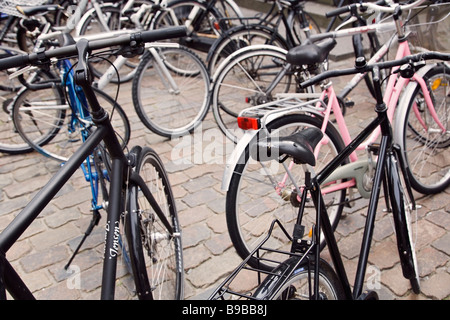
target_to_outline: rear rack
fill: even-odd
[[[279,291],[273,291],[266,295],[255,296],[255,292],[262,282],[268,276],[272,276],[272,282],[277,283],[276,288],[280,289],[301,263],[310,258],[309,253],[314,246],[311,242],[303,253],[296,253],[265,247],[266,242],[271,238],[275,225],[279,226],[283,234],[292,242],[292,238],[285,229],[279,220],[274,220],[271,225],[267,235],[251,253],[220,285],[211,295],[208,300],[237,300],[241,299],[250,300],[255,300],[270,299]],[[281,265],[286,260],[293,257],[299,257],[294,267],[289,267],[277,272],[276,269],[269,271],[259,267],[256,268],[249,265],[249,260],[254,257],[260,263],[269,262],[273,263],[277,266]],[[275,253],[279,259],[264,257],[270,253]],[[253,288],[242,288],[242,283],[250,283]],[[238,292],[239,289],[244,292]]]
[[[311,94],[307,93],[288,93],[286,94],[278,94],[275,96],[279,99],[273,101],[244,109],[239,115],[239,117],[260,119],[261,127],[264,127],[270,118],[278,116],[279,113],[287,113],[299,111],[318,113],[326,109],[326,105],[320,98],[320,94],[315,93]],[[321,107],[317,108],[319,102]],[[313,100],[306,100],[311,99]]]

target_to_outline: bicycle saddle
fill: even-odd
[[[52,4],[50,5],[43,5],[27,7],[28,6],[17,6],[16,8],[19,12],[27,17],[31,17],[38,14],[50,12],[55,11],[61,8],[61,6],[56,4]]]
[[[256,144],[257,150],[252,150],[251,154],[253,159],[255,154],[258,161],[278,160],[280,156],[285,155],[293,157],[295,163],[300,164],[307,164],[314,166],[316,162],[314,154],[314,150],[317,144],[321,141],[323,134],[319,128],[315,127],[311,127],[293,134],[289,136],[276,138],[270,138],[258,141]]]
[[[308,65],[322,62],[326,60],[330,51],[334,48],[336,44],[336,40],[333,38],[329,38],[316,43],[306,42],[299,46],[293,48],[288,51],[286,58],[287,62],[293,65]]]

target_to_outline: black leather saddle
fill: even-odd
[[[293,65],[310,65],[322,62],[326,60],[330,52],[336,45],[336,40],[333,38],[328,38],[315,43],[307,42],[299,46],[293,48],[288,51],[286,58],[287,62]]]
[[[315,127],[311,127],[295,133],[289,136],[276,138],[271,138],[259,140],[256,144],[257,150],[252,150],[252,158],[256,156],[258,161],[278,160],[282,155],[291,156],[296,164],[307,164],[314,166],[316,162],[314,154],[314,150],[317,144],[321,141],[323,134],[319,128]]]

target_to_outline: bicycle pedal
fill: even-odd
[[[354,106],[355,105],[354,101],[350,100],[349,98],[345,98],[344,103],[345,106],[350,108]]]

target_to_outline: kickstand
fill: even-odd
[[[99,222],[101,218],[101,216],[98,210],[94,208],[93,213],[93,215],[90,223],[87,229],[86,230],[84,235],[73,254],[68,262],[63,269],[67,270],[69,266],[77,254],[82,245],[86,239],[91,233],[93,229]]]

